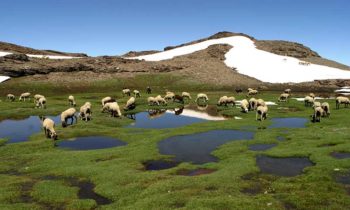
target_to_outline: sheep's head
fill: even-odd
[[[57,136],[56,132],[52,132],[50,136],[51,136],[51,139],[56,140],[58,139],[58,134]]]

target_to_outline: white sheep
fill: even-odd
[[[324,117],[329,117],[330,115],[330,106],[328,102],[323,102],[321,105],[321,106],[324,111]]]
[[[39,94],[35,94],[34,97],[34,103],[36,103],[40,100],[39,99],[44,97],[44,96]]]
[[[192,99],[190,93],[186,92],[182,92],[182,97],[185,98]]]
[[[127,102],[124,108],[124,110],[130,110],[135,109],[136,106],[135,101],[135,97],[131,97]]]
[[[243,99],[241,102],[241,108],[243,112],[247,113],[248,112],[249,104],[248,100],[247,99]]]
[[[291,89],[285,89],[284,92],[285,93],[290,95],[291,93]]]
[[[261,106],[266,106],[266,104],[264,100],[262,99],[257,99],[256,103],[256,107]]]
[[[336,99],[336,109],[339,109],[340,108],[340,104],[344,104],[344,107],[348,107],[350,103],[350,101],[348,97],[340,96],[339,95]]]
[[[313,104],[312,108],[313,106],[313,108],[317,107],[321,107],[321,103],[318,101],[314,101]]]
[[[199,93],[198,95],[197,93],[197,97],[195,101],[197,103],[200,101],[198,100],[204,101],[206,104],[209,100],[209,99],[207,95],[203,93]]]
[[[73,124],[75,118],[77,124],[77,116],[75,115],[76,111],[76,109],[74,108],[70,108],[61,113],[61,119],[62,127],[66,127],[67,125],[68,118],[69,119],[71,119],[71,124]]]
[[[253,110],[255,110],[257,107],[257,99],[253,98],[249,99],[249,107],[248,107],[250,111]]]
[[[36,102],[36,108],[41,108],[46,109],[46,104],[47,102],[45,97],[43,97],[39,98]]]
[[[7,100],[11,101],[15,101],[15,95],[11,94],[7,94]]]
[[[27,92],[26,93],[22,93],[19,98],[19,101],[23,101],[21,100],[25,101],[27,98],[30,102],[30,97],[31,93]]]
[[[321,120],[321,116],[325,115],[324,114],[324,109],[323,111],[322,107],[318,106],[320,107],[315,107],[314,110],[314,114],[312,116],[312,121],[315,122],[320,122]]]
[[[116,100],[108,96],[104,98],[101,100],[102,107],[107,103],[112,102],[116,102]]]
[[[55,125],[54,121],[53,120],[49,118],[45,118],[42,123],[43,128],[45,133],[45,136],[48,138],[52,138],[50,139],[56,140],[58,137],[54,129]]]
[[[175,93],[167,91],[165,96],[164,99],[168,101],[170,100],[174,100],[175,96]]]
[[[164,105],[167,105],[167,101],[163,98],[162,99],[161,95],[158,95],[156,98],[156,100],[159,106],[160,104]]]
[[[226,107],[226,101],[228,97],[227,96],[224,96],[220,97],[217,103],[218,107],[219,106],[225,105]]]
[[[106,103],[102,109],[102,113],[103,112],[107,111],[110,112],[112,117],[120,117],[122,116],[121,113],[119,106],[117,102],[109,102],[111,103]]]
[[[287,102],[290,95],[289,93],[282,93],[279,97],[278,101],[281,102]]]
[[[80,108],[79,118],[83,120],[87,121],[92,119],[92,114],[91,103],[89,102],[87,102],[82,106]]]
[[[156,97],[148,97],[147,101],[148,101],[149,106],[158,105],[159,105],[158,101],[157,101]]]
[[[235,104],[235,97],[231,96],[232,97],[227,97],[226,102],[226,104],[231,104],[233,107]]]
[[[140,91],[136,90],[133,91],[135,97],[138,98],[136,97],[141,97]]]
[[[75,99],[73,95],[70,95],[68,98],[68,102],[70,106],[74,106],[75,108],[76,104]]]
[[[312,106],[314,102],[314,98],[313,98],[310,96],[306,96],[304,99],[304,105],[307,106]]]
[[[252,89],[253,88],[248,88],[248,95],[246,96],[257,95],[258,94],[258,90]]]
[[[313,98],[314,99],[315,98],[315,94],[313,93],[309,93],[309,96]]]
[[[124,89],[122,90],[123,98],[125,95],[130,96],[131,94],[131,93],[130,89]]]
[[[261,121],[265,120],[267,117],[268,107],[266,106],[259,106],[257,107],[256,116],[256,120],[258,120],[258,115],[260,119],[260,121]]]

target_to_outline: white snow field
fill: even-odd
[[[211,116],[208,114],[204,112],[201,112],[193,110],[184,109],[182,113],[181,112],[181,116],[186,116],[196,118],[212,121],[217,121],[226,120],[226,118],[222,116]],[[168,110],[165,112],[175,114],[175,112],[170,110]]]
[[[188,54],[205,49],[211,45],[218,44],[228,44],[234,47],[225,54],[226,59],[225,64],[231,68],[235,68],[239,73],[253,77],[264,82],[279,83],[285,83],[292,82],[294,83],[325,79],[350,79],[350,71],[314,64],[310,64],[295,58],[286,56],[282,56],[257,49],[253,41],[246,37],[242,36],[233,36],[224,38],[209,40],[198,43],[169,50],[153,54],[135,57],[130,59],[143,59],[147,61],[160,61],[174,58],[174,57]]]
[[[6,76],[0,76],[0,83],[1,83],[5,81],[10,79],[10,77]]]
[[[79,57],[67,56],[63,56],[47,55],[40,55],[30,54],[26,54],[28,57],[39,58],[57,59],[70,59],[81,58]],[[6,56],[7,55],[12,54],[14,53],[8,52],[0,51],[0,57]]]

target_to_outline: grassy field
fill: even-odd
[[[122,107],[126,102],[127,97],[122,98],[121,89],[125,87],[141,90],[142,96],[137,102],[136,112],[147,110],[145,88],[148,84],[153,87],[153,95],[164,94],[165,88],[175,92],[188,91],[194,97],[200,90],[208,93],[210,104],[216,104],[218,98],[223,95],[234,95],[238,100],[244,97],[222,87],[209,87],[191,82],[184,78],[178,78],[155,75],[120,80],[115,80],[85,84],[79,83],[63,86],[41,82],[24,82],[20,79],[1,84],[0,120],[9,119],[22,119],[32,115],[57,115],[68,108],[67,98],[70,93],[75,96],[78,107],[86,101],[91,101],[93,108],[93,120],[88,122],[81,121],[66,128],[56,125],[59,140],[82,136],[101,135],[115,137],[129,143],[125,146],[99,150],[79,151],[72,151],[55,148],[53,141],[45,138],[43,132],[32,135],[29,141],[7,145],[5,140],[0,140],[0,209],[175,209],[334,209],[350,209],[349,189],[335,181],[336,175],[349,173],[350,159],[337,159],[329,155],[333,151],[350,152],[350,134],[349,119],[350,109],[342,108],[336,111],[334,100],[328,100],[331,105],[331,118],[322,118],[321,123],[307,123],[306,128],[287,128],[265,129],[270,124],[273,117],[309,117],[312,113],[312,109],[295,100],[276,106],[269,106],[268,120],[261,122],[255,121],[255,111],[245,114],[234,108],[222,108],[221,112],[226,115],[243,117],[242,120],[210,121],[172,129],[141,129],[143,132],[135,132],[136,129],[123,127],[133,121],[125,117],[113,119],[101,111],[100,99],[106,96],[115,96]],[[158,142],[169,137],[182,134],[189,134],[218,129],[243,129],[255,132],[254,139],[249,141],[233,141],[223,145],[213,152],[219,161],[198,166],[190,163],[182,163],[174,168],[157,171],[145,171],[142,162],[170,157],[159,154],[157,147]],[[275,157],[308,157],[315,165],[305,169],[303,174],[295,177],[282,177],[259,173],[255,158],[259,153]],[[47,110],[35,109],[33,102],[9,102],[5,100],[6,94],[10,92],[16,95],[24,91],[28,91],[45,95],[48,101]],[[109,199],[111,203],[103,205],[98,203],[93,199],[79,199],[80,191],[78,185],[70,183],[69,178],[84,181],[89,181],[95,185],[94,191],[99,195]],[[198,176],[187,176],[177,175],[178,171],[197,168],[215,169],[214,173]],[[249,151],[248,146],[256,143],[276,143],[276,147],[263,152]],[[279,93],[264,91],[258,97],[267,101],[276,101]],[[286,141],[277,141],[277,136],[284,136]],[[249,188],[256,193],[243,193]],[[175,107],[181,104],[171,104],[167,107]],[[282,106],[293,109],[277,109]],[[298,95],[304,97],[304,93]]]

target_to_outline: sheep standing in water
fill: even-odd
[[[141,97],[140,91],[136,90],[133,91],[135,98],[140,97]]]
[[[350,103],[350,101],[348,97],[340,96],[339,95],[336,99],[336,109],[339,109],[341,104],[344,104],[344,107],[348,107]]]
[[[198,102],[201,101],[205,103],[206,103],[210,100],[209,99],[207,95],[203,93],[199,93],[198,95],[197,93],[197,97],[195,101],[196,103],[200,103]]]
[[[287,102],[290,95],[289,93],[282,93],[279,97],[278,101],[281,102]]]
[[[85,121],[91,120],[92,119],[92,115],[91,104],[90,102],[87,102],[82,106],[80,108],[79,118]]]
[[[249,98],[249,108],[248,106],[249,110],[249,111],[254,110],[257,108],[257,100],[255,98],[251,98],[250,100]]]
[[[151,88],[148,86],[147,85],[146,92],[147,94],[151,94],[152,92]]]
[[[76,104],[75,99],[73,95],[70,95],[68,98],[68,102],[69,106],[74,106],[75,108]]]
[[[188,98],[190,101],[192,99],[190,93],[186,92],[182,92],[182,97],[184,98]]]
[[[124,108],[125,111],[130,110],[132,110],[136,108],[135,97],[131,97],[127,102]]]
[[[241,101],[241,106],[242,112],[243,112],[247,113],[249,109],[247,108],[249,108],[249,104],[248,100],[244,99]]]
[[[121,112],[119,106],[117,102],[113,102],[109,103],[106,103],[102,109],[102,113],[103,112],[107,111],[110,112],[112,117],[121,117]]]
[[[257,107],[256,116],[256,120],[258,120],[258,115],[261,122],[262,121],[266,119],[267,117],[268,107],[266,106],[259,106]]]
[[[158,105],[159,105],[158,101],[157,101],[156,97],[148,97],[147,101],[148,101],[149,106]]]
[[[70,108],[61,113],[61,119],[62,127],[67,127],[67,123],[68,119],[71,119],[71,126],[73,123],[75,118],[76,124],[77,122],[77,116],[75,115],[76,111],[76,109],[74,108]]]
[[[41,108],[46,109],[46,104],[47,102],[45,97],[42,97],[37,100],[39,101],[36,101],[36,108]]]
[[[314,98],[313,98],[310,96],[306,96],[304,99],[304,105],[307,106],[312,106],[314,102]]]
[[[329,117],[330,115],[330,106],[328,102],[323,102],[321,105],[321,106],[324,111],[324,117]]]
[[[103,98],[101,101],[102,107],[107,103],[114,102],[116,102],[116,100],[108,96],[108,97]]]
[[[325,115],[324,114],[324,109],[323,111],[322,107],[318,106],[319,107],[315,107],[314,110],[314,114],[312,116],[312,122],[320,122],[321,120],[321,116]]]
[[[131,94],[131,93],[130,89],[123,89],[122,91],[123,97],[126,96],[130,96]]]
[[[55,124],[54,121],[49,118],[45,118],[42,123],[43,128],[45,133],[45,136],[48,138],[50,138],[54,140],[57,140],[58,137],[54,129]]]
[[[30,97],[31,93],[27,92],[26,93],[22,93],[19,98],[19,101],[26,101],[27,98],[30,102]]]
[[[7,94],[7,100],[11,101],[11,102],[15,101],[15,96],[12,94]]]

